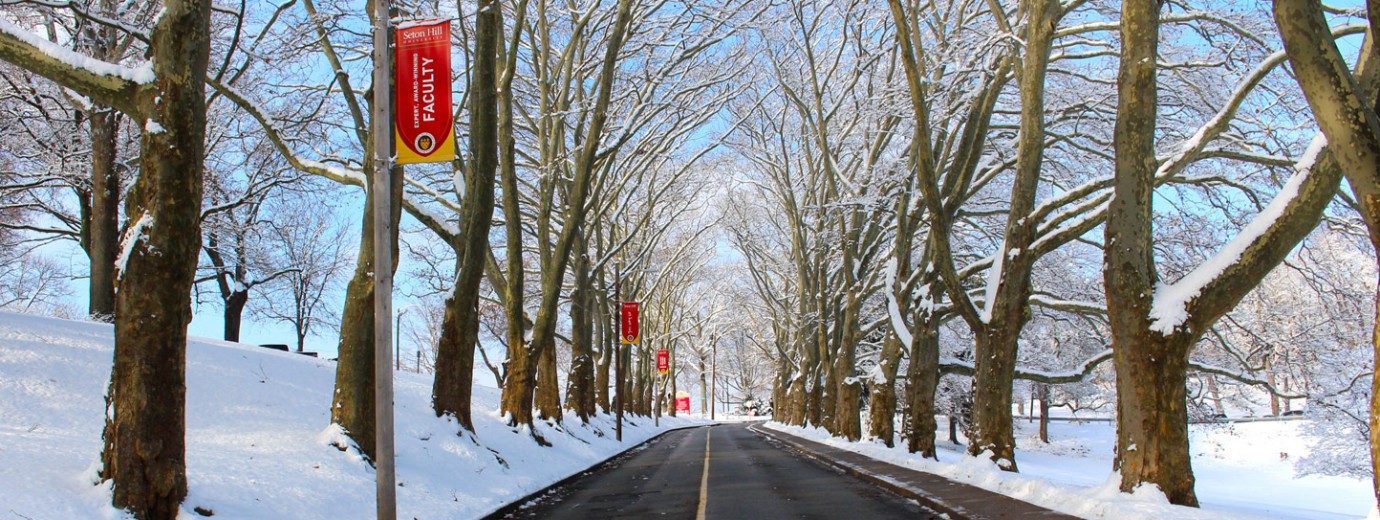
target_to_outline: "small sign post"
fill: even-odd
[[[690,403],[691,399],[690,394],[684,391],[678,391],[676,394],[676,411],[678,412],[690,413]]]

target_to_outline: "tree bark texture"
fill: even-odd
[[[548,347],[543,349],[538,357],[537,377],[534,403],[537,409],[539,418],[543,420],[560,422],[563,415],[561,409],[561,400],[557,367],[556,345],[553,341]]]
[[[88,315],[100,321],[108,321],[114,316],[115,280],[115,264],[119,249],[119,221],[120,181],[117,146],[119,137],[120,115],[108,107],[98,106],[88,112],[92,150],[92,158],[90,219],[86,224],[87,238],[85,247],[90,264]]]
[[[600,409],[605,413],[612,413],[610,390],[611,381],[610,370],[614,360],[616,343],[618,339],[615,334],[610,334],[611,320],[609,309],[609,298],[593,295],[594,300],[600,302],[592,308],[595,313],[594,320],[596,324],[596,345],[601,345],[595,380],[596,400]]]
[[[335,385],[331,408],[331,422],[343,428],[366,458],[372,461],[375,449],[374,336],[374,257],[373,206],[372,183],[367,183],[361,232],[360,248],[355,271],[347,287],[346,299],[342,316]],[[397,229],[401,214],[400,198],[395,198],[391,216],[393,228]],[[373,171],[372,146],[366,146],[365,175],[370,176],[377,174]],[[392,189],[401,194],[403,175],[396,167],[392,177]],[[398,256],[398,241],[391,243],[394,252],[392,270],[396,272]]]
[[[1277,0],[1274,4],[1274,15],[1297,79],[1320,127],[1357,200],[1374,249],[1380,252],[1380,163],[1380,120],[1375,109],[1380,93],[1380,60],[1373,46],[1380,34],[1380,2],[1367,1],[1367,11],[1370,24],[1356,75],[1351,74],[1334,41],[1320,3],[1300,0]],[[1373,472],[1380,469],[1380,392],[1380,378],[1372,378],[1370,426],[1370,447]],[[1374,358],[1380,361],[1380,317],[1376,318],[1372,338]],[[1373,495],[1380,501],[1380,479],[1373,478]]]
[[[928,312],[922,312],[916,322],[915,336],[911,348],[908,370],[908,394],[907,399],[910,411],[908,430],[910,434],[907,440],[907,450],[912,453],[920,453],[923,457],[937,459],[935,440],[937,425],[935,418],[935,397],[939,380],[939,331],[940,321],[938,317]]]
[[[850,291],[845,305],[841,323],[842,335],[833,368],[837,385],[834,428],[835,434],[857,442],[862,436],[860,420],[861,390],[862,386],[858,379],[856,371],[856,350],[858,338],[858,320],[860,300]]]
[[[162,132],[144,132],[141,139],[141,173],[128,198],[126,212],[136,224],[130,227],[133,249],[119,277],[115,300],[115,360],[111,380],[102,474],[113,481],[112,503],[142,519],[172,519],[178,516],[179,505],[187,492],[185,454],[186,330],[191,318],[191,291],[200,249],[200,219],[206,114],[204,87],[210,45],[209,36],[210,2],[169,0],[164,3],[165,12],[152,32],[150,46],[155,74],[154,88],[137,99],[143,115],[165,128]]]
[[[500,162],[498,144],[498,62],[503,32],[500,6],[498,0],[481,0],[477,5],[473,75],[470,85],[470,156],[460,234],[457,238],[458,270],[454,291],[447,303],[447,316],[438,345],[435,379],[433,385],[433,408],[438,416],[453,415],[465,429],[473,431],[470,406],[475,349],[478,345],[480,287],[489,250],[489,233],[495,205],[494,180]]]
[[[572,355],[566,400],[567,408],[573,410],[585,424],[596,413],[595,364],[593,341],[594,316],[590,260],[588,254],[588,241],[582,237],[575,251],[574,278],[575,286],[571,296],[570,313],[572,328]]]
[[[249,294],[247,289],[242,291],[237,290],[230,293],[229,297],[224,302],[225,305],[223,314],[224,328],[224,340],[232,342],[240,342],[240,336],[243,312],[246,306]]]
[[[1156,69],[1160,3],[1156,0],[1127,0],[1122,7],[1122,54],[1118,80],[1119,90],[1118,115],[1114,131],[1116,174],[1105,230],[1106,267],[1104,274],[1117,377],[1118,449],[1116,464],[1122,477],[1121,489],[1128,493],[1143,484],[1157,484],[1173,504],[1197,506],[1188,449],[1185,377],[1188,351],[1150,331],[1149,314],[1158,277],[1153,258],[1152,206],[1154,174],[1157,167],[1154,146],[1157,99]]]
[[[1012,421],[1012,386],[1016,362],[1016,345],[1020,329],[1020,323],[1009,324],[994,319],[984,332],[977,335],[974,383],[973,419],[968,448],[969,453],[976,456],[985,453],[1004,471],[1018,471],[1015,459],[1015,444]]]

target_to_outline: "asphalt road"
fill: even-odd
[[[508,518],[559,519],[658,518],[709,519],[827,519],[940,518],[935,513],[901,497],[848,476],[748,430],[743,423],[671,432],[643,449],[627,455],[598,471],[564,486],[523,507]]]

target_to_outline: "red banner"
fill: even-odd
[[[657,365],[658,373],[662,375],[667,375],[669,372],[669,367],[670,363],[668,350],[659,350],[657,354]]]
[[[639,314],[640,307],[638,302],[623,302],[621,305],[621,319],[620,336],[623,344],[634,345],[640,342]]]
[[[452,161],[455,157],[454,130],[451,91],[450,42],[450,22],[446,19],[401,23],[395,31],[395,140],[398,164]]]

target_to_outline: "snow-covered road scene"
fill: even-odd
[[[189,342],[187,460],[189,494],[183,506],[185,518],[198,518],[197,508],[213,512],[215,518],[371,519],[374,511],[374,470],[353,450],[343,452],[335,446],[350,442],[330,424],[329,404],[334,370],[332,362],[252,346],[195,338]],[[0,518],[31,519],[123,518],[110,504],[109,486],[98,485],[99,456],[112,349],[111,326],[0,312],[0,471]],[[585,426],[573,414],[559,430],[542,422],[537,431],[553,446],[540,447],[528,432],[507,427],[494,411],[475,414],[475,433],[462,432],[455,422],[438,419],[429,406],[431,386],[426,378],[399,371],[397,381],[397,459],[399,518],[477,518],[600,462],[667,429],[703,424],[708,420],[662,417],[658,429],[651,418],[636,417],[624,425],[624,442],[614,441],[615,428],[605,415]],[[478,386],[474,401],[485,410],[497,410],[498,389]]]
[[[1338,0],[368,0],[0,0],[0,520],[259,518],[285,519],[886,518],[966,519],[1380,518],[1380,316],[1380,1]]]
[[[228,519],[288,518],[311,519],[371,518],[373,514],[373,469],[354,452],[335,448],[342,441],[321,404],[330,399],[332,363],[252,346],[195,338],[189,343],[188,492],[183,515],[194,519],[197,507]],[[832,438],[827,432],[771,423],[770,427],[982,487],[1079,517],[1112,519],[1267,518],[1336,519],[1366,517],[1373,505],[1367,481],[1347,477],[1297,476],[1293,462],[1310,452],[1297,421],[1194,425],[1192,446],[1202,510],[1173,506],[1152,493],[1125,496],[1108,487],[1114,431],[1108,422],[1051,422],[1049,444],[1040,443],[1029,422],[1017,422],[1022,474],[1001,473],[990,461],[969,457],[959,448],[941,443],[939,463],[873,442],[851,443]],[[0,519],[122,518],[109,504],[109,488],[97,482],[105,386],[111,354],[111,326],[0,312],[0,428]],[[436,418],[428,403],[430,384],[413,373],[397,373],[399,517],[411,518],[478,518],[589,467],[664,430],[710,423],[706,418],[662,418],[658,429],[649,418],[635,417],[625,427],[623,443],[613,441],[613,424],[603,416],[586,426],[571,414],[559,430],[542,423],[538,432],[554,446],[541,448],[527,432],[511,429],[494,413],[476,414],[476,434],[462,433],[454,422]],[[496,408],[497,389],[479,386],[474,399],[487,408]]]

